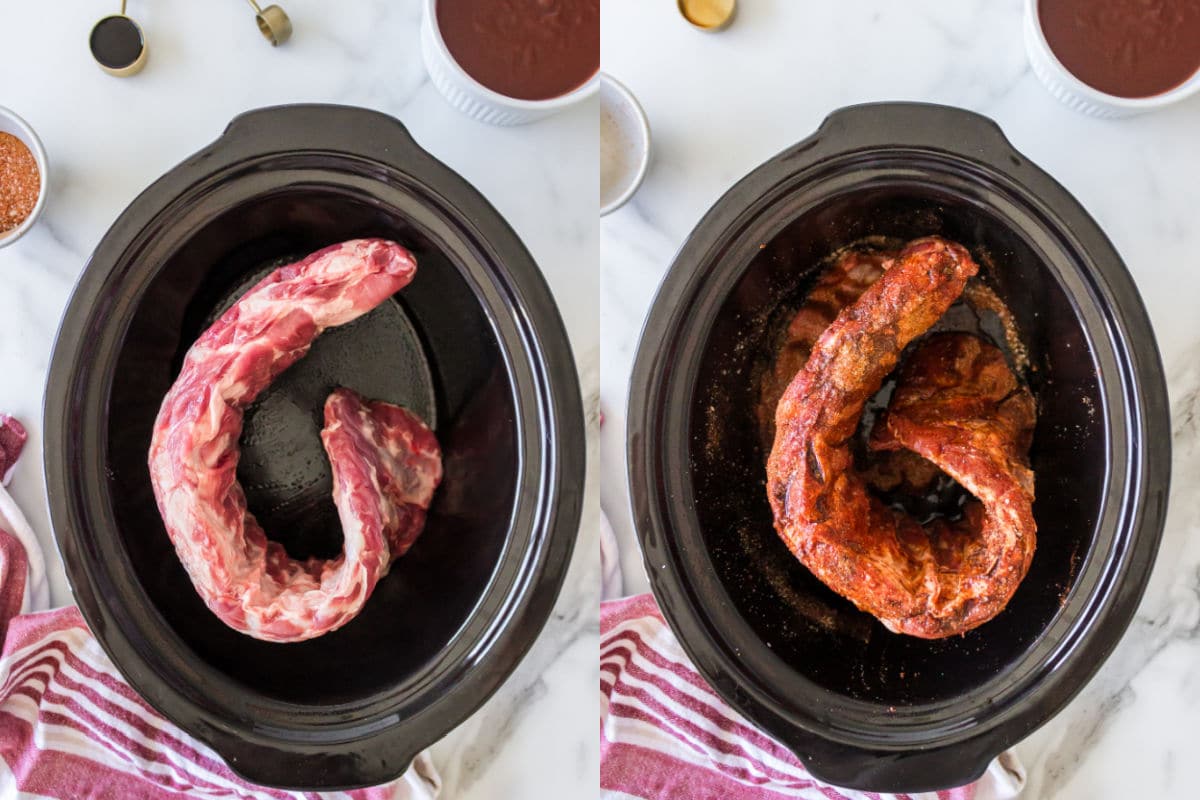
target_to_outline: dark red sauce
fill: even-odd
[[[90,38],[90,45],[93,55],[103,66],[115,69],[123,69],[132,66],[143,51],[144,45],[142,34],[137,25],[129,18],[118,15],[103,18],[94,26]]]
[[[1130,98],[1148,97],[1166,92],[1179,86],[1200,70],[1200,0],[1040,0],[1038,7],[1040,22],[1048,44],[1061,63],[1080,80],[1107,94]]]
[[[541,100],[564,95],[588,81],[599,69],[599,0],[439,0],[436,6],[437,23],[446,46],[457,63],[473,78],[498,93],[518,99]]]

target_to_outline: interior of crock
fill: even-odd
[[[1029,241],[993,212],[945,191],[882,185],[843,194],[799,215],[759,249],[720,310],[704,348],[693,398],[690,450],[696,509],[704,542],[720,580],[741,615],[771,651],[794,670],[833,692],[887,706],[918,704],[967,692],[1003,671],[1029,648],[1060,610],[1095,528],[1105,483],[1107,445],[1101,393],[1087,338],[1072,302]],[[1038,544],[1031,570],[1004,612],[968,634],[932,642],[894,634],[820,583],[785,547],[774,532],[765,493],[765,454],[757,435],[754,413],[759,376],[778,330],[802,300],[828,254],[863,237],[881,236],[907,240],[929,234],[942,235],[965,244],[984,267],[982,278],[1012,310],[1031,359],[1026,378],[1038,401],[1038,421],[1030,459],[1036,474]]]
[[[367,697],[401,682],[441,652],[481,598],[503,551],[517,494],[518,448],[511,380],[487,314],[455,264],[398,213],[344,191],[310,186],[284,189],[226,211],[206,224],[161,268],[134,310],[111,384],[106,455],[108,489],[121,543],[152,605],[195,656],[244,685],[273,698],[306,704],[337,703]],[[333,243],[356,237],[385,237],[410,247],[420,266],[412,284],[363,319],[318,338],[308,356],[289,369],[247,410],[239,474],[251,508],[271,537],[283,543],[294,557],[333,555],[341,550],[341,531],[331,499],[329,466],[319,439],[323,399],[338,385],[411,408],[434,426],[443,451],[445,474],[420,539],[380,582],[359,616],[340,630],[306,642],[283,644],[261,642],[227,627],[205,608],[175,554],[155,505],[146,464],[153,421],[187,349],[220,309],[267,269]]]

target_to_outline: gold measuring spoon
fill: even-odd
[[[95,24],[89,38],[89,47],[94,58],[103,71],[115,76],[122,77],[131,76],[141,71],[145,65],[148,55],[148,51],[142,30],[137,23],[126,15],[126,1],[122,0],[120,13],[104,17]]]
[[[254,9],[259,30],[272,46],[277,46],[284,43],[290,39],[293,29],[290,19],[281,7],[277,5],[270,5],[262,9],[255,0],[248,0],[250,6]]]

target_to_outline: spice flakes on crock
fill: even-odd
[[[0,132],[0,234],[6,233],[22,224],[32,213],[39,197],[41,186],[41,177],[34,155],[21,140],[9,133]]]

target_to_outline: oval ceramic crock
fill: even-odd
[[[279,787],[330,789],[378,784],[402,774],[416,753],[443,736],[482,704],[514,669],[545,623],[563,579],[580,519],[584,470],[584,426],[576,372],[561,319],[538,267],[511,228],[477,190],[418,146],[399,122],[377,112],[347,107],[304,105],[257,110],[237,117],[219,139],[169,172],[134,200],[102,239],[78,282],[58,333],[45,397],[46,473],[51,517],[76,600],[95,635],[130,684],[159,712],[214,748],[235,771],[252,781]],[[432,423],[443,447],[445,473],[420,540],[379,584],[360,615],[340,630],[300,644],[258,642],[225,626],[202,604],[173,551],[155,506],[145,461],[155,414],[187,348],[220,310],[267,270],[335,242],[362,236],[393,238],[415,251],[419,269],[412,284],[365,318],[329,332],[247,410],[239,473],[251,509],[296,558],[340,552],[340,530],[330,498],[329,470],[318,438],[322,399],[338,384],[412,408]]]
[[[816,133],[757,168],[719,199],[682,245],[649,312],[633,371],[629,400],[628,458],[635,519],[654,593],[676,635],[702,674],[731,705],[795,752],[816,777],[859,790],[912,792],[952,787],[977,779],[992,758],[1052,717],[1095,673],[1122,635],[1144,590],[1161,536],[1169,481],[1170,431],[1165,383],[1151,325],[1129,273],[1098,225],[1062,187],[1013,148],[993,121],[964,110],[919,104],[893,103],[848,107],[830,115]],[[764,488],[766,458],[754,423],[757,377],[774,336],[811,285],[821,259],[839,247],[874,235],[903,241],[931,233],[965,243],[983,265],[983,278],[1012,309],[1030,356],[1028,379],[1040,406],[1031,459],[1036,473],[1038,549],[1030,572],[1004,613],[965,635],[935,642],[895,635],[820,584],[788,551],[775,534]]]

